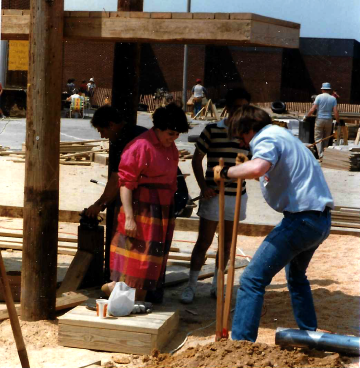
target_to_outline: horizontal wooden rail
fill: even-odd
[[[121,12],[64,12],[64,39],[69,39],[83,41],[90,40],[96,40],[118,42],[144,42],[190,44],[220,44],[293,48],[299,48],[300,24],[290,22],[249,13],[173,13]],[[1,40],[28,39],[30,18],[29,10],[10,10],[2,10],[1,35]]]

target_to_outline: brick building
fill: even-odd
[[[188,85],[190,89],[196,79],[201,77],[211,96],[215,100],[224,96],[226,89],[238,85],[243,85],[251,92],[254,102],[267,102],[276,100],[308,102],[312,94],[319,93],[321,84],[326,81],[330,82],[341,96],[341,103],[360,103],[360,91],[357,87],[360,83],[360,44],[356,40],[312,38],[301,38],[299,50],[274,48],[198,45],[189,45],[188,74]],[[98,87],[111,89],[112,85],[114,50],[114,42],[83,42],[67,41],[63,43],[64,53],[63,73],[62,78],[64,89],[68,78],[75,78],[77,85],[93,76]],[[164,44],[142,44],[139,94],[153,94],[157,88],[164,87],[170,91],[180,91],[182,87],[183,59],[183,46]],[[26,87],[26,72],[7,72],[7,86]],[[2,8],[29,9],[29,0],[3,0]]]

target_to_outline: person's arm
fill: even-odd
[[[231,179],[238,179],[236,178],[245,179],[255,179],[261,177],[267,173],[271,167],[271,163],[265,160],[258,158],[247,162],[240,165],[230,167],[227,172],[227,177]],[[219,182],[221,177],[220,174],[222,167],[217,165],[214,169],[214,178],[215,182]]]
[[[119,192],[118,181],[118,173],[116,172],[112,172],[110,178],[107,183],[105,187],[104,191],[100,198],[92,205],[89,207],[85,213],[87,217],[96,217],[99,213],[99,212],[104,210],[106,208],[108,204],[115,200]]]
[[[318,106],[314,104],[313,106],[305,116],[305,117],[309,117],[314,114],[318,107]]]
[[[195,177],[200,188],[202,196],[206,199],[216,196],[216,192],[211,188],[208,187],[205,180],[202,163],[203,159],[205,155],[196,148],[193,157],[192,161],[192,165]]]
[[[130,237],[134,237],[136,236],[137,228],[136,223],[134,217],[132,203],[132,190],[126,187],[127,186],[122,186],[120,189],[120,195],[125,214],[125,229],[126,235]]]
[[[333,110],[334,116],[336,120],[336,121],[339,125],[340,121],[339,112],[336,105],[335,107],[334,105]]]

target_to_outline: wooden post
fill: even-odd
[[[63,12],[64,1],[40,0],[31,0],[30,9],[29,63],[27,105],[26,134],[26,148],[23,226],[24,233],[22,271],[21,316],[23,320],[34,321],[42,319],[50,319],[55,317],[55,309],[57,270],[58,214],[59,204],[59,152],[60,130],[62,64]]]
[[[115,43],[114,54],[113,84],[112,89],[112,106],[118,109],[123,116],[125,121],[132,124],[136,124],[137,120],[137,111],[139,100],[139,94],[138,87],[139,83],[140,61],[140,52],[141,44],[133,43]],[[113,232],[113,228],[115,215],[115,204],[113,203],[107,207],[106,230],[105,261],[105,280],[109,279],[110,273],[109,265],[110,257],[110,245]],[[118,11],[143,11],[143,0],[118,0]],[[109,155],[111,158],[114,154],[112,145],[110,145]],[[111,172],[109,171],[109,179]]]

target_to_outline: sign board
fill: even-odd
[[[10,40],[9,43],[9,51],[8,66],[8,70],[13,71],[27,71],[29,62],[29,41],[18,41]]]

